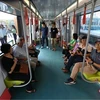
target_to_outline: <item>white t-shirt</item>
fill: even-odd
[[[19,58],[23,57],[27,57],[27,55],[24,47],[19,47],[17,44],[13,49],[13,53],[15,57],[21,57]]]
[[[14,29],[11,30],[13,34],[16,34],[17,33],[16,29],[12,28]]]
[[[4,28],[2,30],[3,35],[6,36],[7,36],[7,30],[8,29]]]
[[[0,27],[0,38],[3,38],[4,37],[2,29]]]

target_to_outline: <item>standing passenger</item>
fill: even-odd
[[[52,23],[51,34],[51,40],[52,50],[54,50],[55,52],[56,48],[55,45],[56,47],[56,38],[58,31],[56,27],[55,22]]]
[[[42,31],[41,29],[42,35],[42,47],[41,47],[43,50],[44,46],[44,41],[46,38],[46,44],[48,49],[48,28],[44,22],[42,24]]]
[[[62,40],[65,41],[66,41],[66,24],[64,22],[62,30]]]
[[[3,26],[5,25],[1,25],[2,29],[2,32],[4,36],[4,38],[3,38],[5,43],[7,43],[7,28]]]
[[[2,29],[2,25],[0,23],[0,41],[2,45],[4,42],[4,37]]]
[[[14,25],[12,25],[12,30],[11,30],[13,34],[15,42],[16,44],[17,34],[16,36],[17,31]]]

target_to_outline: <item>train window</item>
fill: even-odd
[[[96,40],[99,36],[100,38],[100,11],[96,12],[94,12],[93,17],[91,28],[90,35],[90,41],[88,41],[92,44],[94,44],[94,37]],[[80,26],[80,33],[83,34],[87,34],[88,32],[89,25],[90,17],[91,14],[87,14],[86,17],[86,24],[82,24],[83,15],[79,16],[81,17]]]
[[[0,12],[0,46],[4,43],[8,43],[12,45],[13,46],[16,42],[17,37],[18,33],[17,35],[18,32],[17,21],[17,16],[9,14],[2,12]]]

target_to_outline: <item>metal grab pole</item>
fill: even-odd
[[[16,87],[22,87],[28,85],[32,78],[31,70],[30,66],[30,62],[29,59],[30,61],[28,51],[27,47],[28,49],[27,41],[25,33],[26,33],[26,30],[24,18],[23,7],[23,5],[21,1],[19,1],[20,6],[21,10],[21,15],[23,28],[24,36],[25,41],[26,45],[26,52],[28,61],[28,65],[30,74],[30,78],[28,82],[26,84],[18,86],[13,86]]]
[[[81,76],[84,81],[92,83],[96,83],[95,82],[91,82],[85,79],[83,75],[83,68],[84,70],[86,56],[88,44],[89,40],[91,27],[93,16],[95,6],[96,0],[92,0],[92,4],[91,13],[90,19],[88,32],[86,44],[86,47],[83,60],[82,69]]]
[[[62,45],[63,37],[62,33],[63,31],[63,22],[62,24],[63,20],[63,17],[61,12],[61,46],[63,49],[63,43]]]
[[[32,34],[32,25],[33,21],[32,23],[30,19],[29,20],[30,23],[29,24],[30,28],[29,33]],[[30,11],[29,16],[30,18],[33,18],[31,14],[32,14],[32,11]],[[29,6],[31,9],[31,2],[29,0]],[[31,41],[28,42],[30,43],[31,42],[32,43],[32,38],[30,34],[30,37]],[[33,20],[34,19],[32,19],[32,20]]]
[[[65,37],[66,35],[66,40],[65,40],[67,43],[68,45],[68,18],[67,9],[66,11],[66,33]]]

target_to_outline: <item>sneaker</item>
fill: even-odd
[[[64,68],[63,66],[62,70],[66,70],[65,66]]]
[[[41,46],[41,49],[43,49],[43,46]]]
[[[26,90],[27,93],[35,93],[37,91],[34,89],[32,90]]]
[[[48,46],[45,48],[50,48]]]
[[[76,84],[76,80],[75,82],[72,78],[70,78],[65,82],[64,83],[64,84],[69,85]]]

